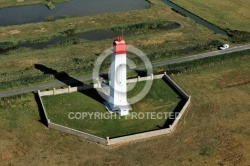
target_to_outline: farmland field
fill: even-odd
[[[170,76],[188,94],[192,96],[191,103],[183,117],[179,122],[175,131],[171,134],[108,147],[48,128],[41,120],[41,114],[35,92],[0,98],[0,165],[121,165],[154,165],[171,166],[175,165],[220,166],[250,166],[250,54],[250,50],[245,50],[215,57],[154,68],[154,73],[166,71],[174,74]],[[148,0],[149,6],[143,9],[124,12],[75,17],[61,17],[56,19],[52,16],[42,22],[8,26],[0,26],[0,91],[14,89],[56,81],[60,81],[68,86],[65,79],[75,79],[79,85],[83,83],[74,78],[91,74],[96,60],[103,51],[111,47],[114,38],[99,40],[90,40],[76,38],[79,34],[92,31],[116,31],[122,33],[125,28],[124,38],[127,44],[132,45],[143,51],[152,62],[158,62],[190,55],[217,50],[219,45],[227,43],[232,47],[249,42],[249,33],[235,33],[239,40],[233,36],[217,34],[175,11],[159,0]],[[222,1],[208,0],[170,0],[189,11],[222,28],[250,32],[250,4],[249,0],[230,0]],[[45,97],[44,100],[52,121],[81,130],[83,126],[82,121],[67,122],[68,111],[81,111],[89,110],[106,111],[102,104],[96,102],[97,93],[91,91],[87,94],[79,92],[63,95]],[[146,130],[154,130],[162,127],[164,121],[148,121],[144,119],[138,122],[121,119],[124,121],[115,121],[106,127],[107,121],[86,121],[86,127],[83,131],[89,130],[90,133],[104,137],[108,136],[112,137],[139,132]],[[176,103],[180,100],[172,90],[161,82],[156,81],[148,96],[139,102],[133,105],[134,111],[172,111]],[[0,0],[0,8],[33,4],[45,4],[45,0]],[[34,48],[28,45],[42,44],[59,37],[66,37],[67,39],[45,48]],[[168,30],[156,27],[164,22],[179,25],[178,27]],[[127,74],[130,78],[146,72],[135,70]],[[105,62],[102,73],[110,66],[110,57]],[[133,60],[137,60],[134,54],[128,53],[127,57]],[[17,44],[27,44],[27,46],[18,49]],[[65,0],[50,0],[59,3]],[[129,36],[126,31],[134,30]],[[101,125],[100,131],[94,130]],[[89,84],[93,80],[89,80],[84,84]],[[142,87],[138,84],[137,91]],[[140,65],[139,60],[134,63]],[[157,107],[161,104],[165,107]]]
[[[172,135],[165,136],[133,142],[116,146],[106,147],[66,134],[49,129],[39,122],[39,115],[37,106],[33,94],[29,94],[0,99],[0,115],[1,119],[0,126],[1,130],[0,141],[0,161],[1,165],[37,165],[38,162],[41,165],[94,165],[112,164],[123,165],[182,165],[250,165],[250,120],[250,107],[249,103],[250,95],[250,59],[243,60],[233,61],[218,65],[205,68],[201,70],[196,70],[184,74],[171,76],[177,83],[192,96],[192,101],[187,113],[180,121],[176,131]]]
[[[171,21],[180,24],[180,27],[168,31],[160,30],[146,30],[140,29],[132,35],[124,36],[127,43],[137,47],[143,51],[149,56],[154,55],[159,56],[155,60],[169,59],[199,52],[218,49],[214,46],[210,47],[210,43],[217,41],[222,42],[227,40],[226,36],[215,34],[213,32],[189,19],[180,15],[172,10],[162,2],[158,0],[150,0],[151,4],[148,8],[144,9],[125,12],[121,12],[114,17],[114,13],[80,17],[73,17],[55,20],[48,22],[43,22],[14,26],[0,27],[0,44],[26,42],[43,41],[63,34],[71,30],[76,33],[97,30],[109,30],[115,27],[125,27],[133,24],[146,23],[150,22],[155,23],[165,21]],[[78,76],[91,72],[94,62],[101,53],[112,45],[113,38],[109,39],[96,41],[82,40],[74,40],[74,34],[69,42],[68,42],[42,49],[23,48],[15,50],[11,50],[0,56],[0,81],[4,83],[0,88],[2,90],[17,88],[29,85],[42,83],[50,81],[55,81],[52,76],[45,75],[34,67],[35,64],[40,64],[59,72],[64,71],[73,77]],[[180,55],[177,50],[185,49]]]
[[[250,32],[250,9],[249,11],[250,5],[250,1],[246,0],[237,0],[239,1],[231,0],[222,1],[212,0],[170,0],[173,2],[193,13],[208,21],[224,29],[228,29],[246,31]]]

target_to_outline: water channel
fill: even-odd
[[[6,50],[1,50],[0,48],[0,54],[3,54],[11,50],[14,50],[22,48],[41,49],[56,45],[60,45],[62,43],[76,39],[76,41],[79,39],[94,41],[96,41],[108,39],[113,39],[117,36],[121,35],[123,34],[120,32],[116,32],[112,30],[95,30],[97,31],[92,31],[79,33],[68,36],[62,36],[56,37],[48,41],[39,43],[33,43],[25,42],[19,43],[14,47],[10,49]],[[169,31],[180,27],[180,24],[174,22],[170,24],[162,27],[159,27],[146,30],[148,31],[158,30],[163,31]],[[134,33],[134,31],[132,31],[128,30],[130,31],[125,31],[124,30],[123,35],[128,36],[133,35]]]
[[[116,12],[126,11],[146,8],[149,3],[145,0],[125,0],[127,1],[119,0],[94,0],[73,0],[63,3],[55,4],[56,9],[50,10],[44,5],[32,5],[15,7],[0,9],[0,26],[4,26],[37,22],[44,21],[45,17],[52,16],[58,18],[62,16],[81,16],[97,14]],[[59,37],[54,38],[46,42],[40,43],[30,43],[26,42],[18,44],[14,49],[24,48],[41,49],[69,40],[73,37],[75,38],[95,41],[96,40],[111,39],[118,35],[121,35],[121,32],[98,30],[100,31],[95,31],[79,33],[73,36]],[[165,4],[172,8],[176,11],[192,19],[198,23],[206,27],[216,33],[224,35],[227,35],[227,32],[208,22],[188,11],[175,4],[168,0],[162,0]],[[181,25],[178,24],[171,24],[167,26],[160,29],[165,30],[169,30],[177,28]],[[131,35],[132,32],[123,32],[127,35]],[[6,52],[6,50],[0,50],[0,54]]]
[[[162,1],[176,11],[192,19],[196,22],[205,27],[211,30],[216,33],[224,35],[228,35],[227,32],[212,24],[208,22],[196,15],[186,10],[179,6],[168,0],[162,0]]]
[[[142,9],[146,8],[149,4],[146,0],[71,0],[71,1],[63,3],[54,4],[56,9],[50,10],[46,5],[32,5],[13,7],[0,9],[0,26],[16,25],[30,23],[45,21],[47,17],[52,16],[55,18],[59,18],[63,16],[75,17],[78,16],[84,16],[98,14],[118,12],[128,11],[133,10]]]

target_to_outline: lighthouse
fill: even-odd
[[[116,40],[114,40],[113,45],[113,51],[111,64],[110,85],[110,92],[108,104],[108,109],[113,112],[117,112],[122,116],[128,115],[131,108],[128,102],[127,101],[127,76],[126,55],[126,44],[124,40],[123,40],[121,36],[118,36]]]

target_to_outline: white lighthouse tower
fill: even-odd
[[[110,111],[114,112],[118,112],[121,116],[128,115],[131,108],[127,101],[127,82],[126,84],[127,78],[126,55],[126,44],[124,40],[123,40],[121,36],[120,36],[115,40],[114,41],[113,46],[113,50],[111,68],[110,90],[110,94],[108,104]]]

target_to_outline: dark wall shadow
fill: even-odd
[[[166,73],[167,75],[176,74],[180,73],[182,71],[180,70],[167,70]],[[163,74],[163,73],[162,72],[162,74]]]
[[[182,95],[173,85],[169,83],[166,79],[162,78],[163,81],[173,90],[174,90],[174,91],[179,97],[177,98],[181,98],[179,99],[186,101],[186,99],[182,97]]]
[[[176,91],[175,92],[178,96],[177,98],[181,99],[180,100],[176,107],[175,108],[171,113],[169,118],[166,120],[165,124],[161,127],[157,126],[160,128],[168,128],[170,124],[171,126],[175,120],[175,119],[178,115],[185,104],[186,104],[187,101],[188,100],[181,96],[183,95],[171,84],[165,79],[164,78],[162,79],[172,90]]]
[[[136,70],[138,69],[134,70],[137,74],[137,75],[141,77],[145,77],[148,76],[147,70]],[[150,76],[150,73],[149,74]]]
[[[188,100],[183,99],[179,101],[179,102],[175,108],[171,113],[169,117],[166,121],[162,127],[159,127],[163,129],[164,128],[169,128],[169,125],[172,125],[175,120],[175,119],[179,114],[181,110],[187,101]]]
[[[39,115],[40,119],[39,121],[46,126],[48,126],[48,122],[47,122],[45,114],[42,107],[41,101],[39,99],[38,93],[33,93],[34,95],[35,100],[37,104],[38,108]]]

